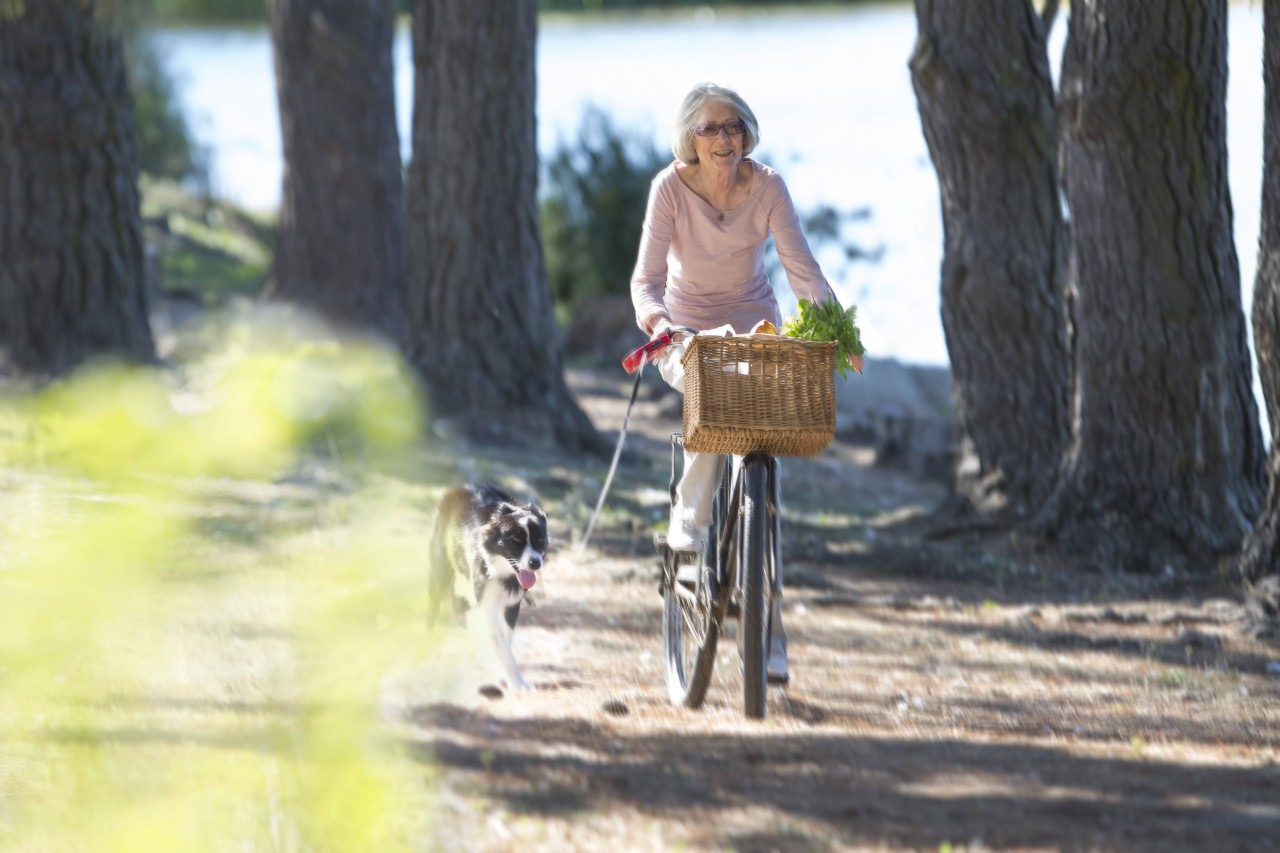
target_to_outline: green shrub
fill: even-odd
[[[571,314],[573,307],[584,298],[612,294],[625,296],[634,266],[650,184],[654,176],[671,161],[670,153],[659,150],[649,134],[623,133],[600,107],[587,107],[575,141],[561,142],[544,166],[543,191],[540,206],[542,234],[550,285],[561,319]]]
[[[168,21],[266,21],[266,3],[262,0],[135,0],[157,18]]]
[[[173,82],[154,43],[143,34],[135,30],[127,37],[126,52],[137,139],[140,168],[145,174],[182,181],[205,178],[207,170],[186,118],[181,110]]]

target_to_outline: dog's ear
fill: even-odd
[[[517,514],[522,511],[522,507],[510,502],[504,501],[495,506],[495,516],[508,516]]]
[[[546,522],[546,515],[538,504],[534,503],[527,503],[522,509],[538,518],[540,522],[545,526]]]

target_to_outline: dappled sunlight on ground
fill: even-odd
[[[817,460],[787,460],[784,493],[788,588],[784,613],[790,640],[793,684],[771,691],[764,723],[744,720],[733,625],[722,638],[708,700],[698,712],[672,708],[665,695],[657,560],[648,539],[653,522],[620,510],[603,520],[584,554],[563,546],[549,563],[541,606],[522,616],[515,650],[536,693],[490,701],[408,704],[412,743],[439,761],[445,786],[434,836],[443,846],[482,850],[597,849],[627,837],[627,849],[898,850],[965,846],[969,849],[1264,849],[1279,832],[1280,683],[1265,670],[1275,651],[1241,635],[1239,602],[1208,589],[1104,576],[1000,543],[924,539],[929,510],[942,495],[938,487],[874,466],[865,449],[835,446]],[[654,458],[620,468],[615,507],[643,508],[645,491],[666,489],[665,434],[677,427],[660,400],[640,397],[627,445]],[[631,389],[578,378],[593,418],[616,429]]]

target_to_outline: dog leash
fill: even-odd
[[[578,554],[585,550],[604,503],[612,482],[624,443],[629,420],[639,389],[645,365],[657,354],[662,352],[672,342],[672,334],[668,332],[661,335],[640,347],[623,359],[623,367],[629,373],[634,372],[636,377],[619,435],[618,441],[608,473],[595,508],[577,548]]]

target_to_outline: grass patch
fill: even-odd
[[[193,197],[176,184],[144,177],[140,182],[145,240],[157,260],[158,285],[163,293],[196,295],[207,304],[231,296],[252,296],[259,292],[269,272],[275,239],[275,223],[271,218],[250,213],[227,203]]]

